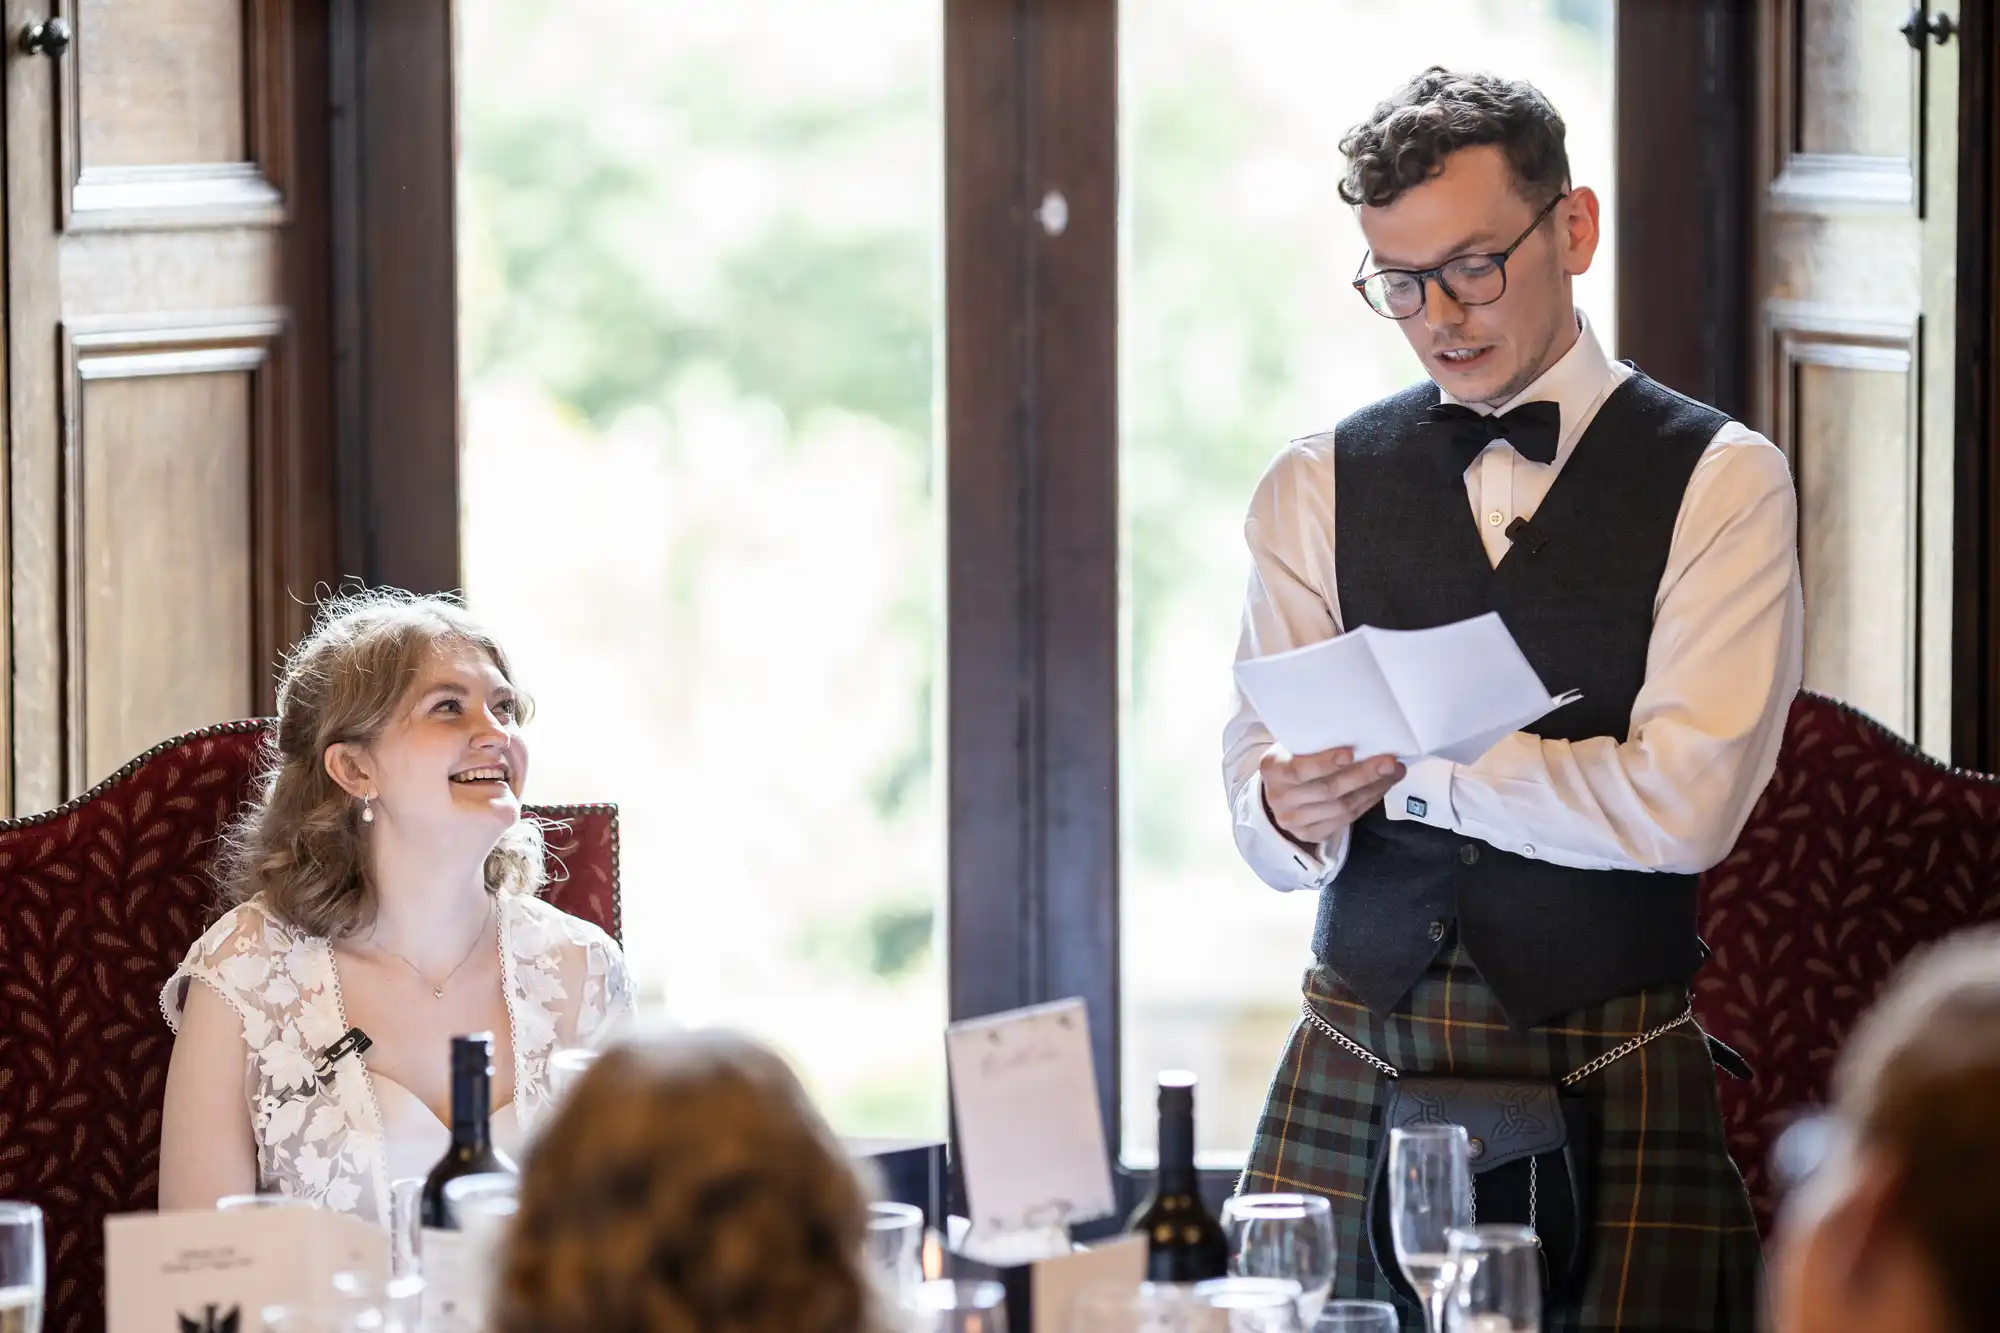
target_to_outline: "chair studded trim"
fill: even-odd
[[[596,924],[622,945],[621,832],[618,808],[615,804],[583,803],[524,807],[524,813],[543,822],[550,874],[540,896],[565,911]]]
[[[30,815],[0,821],[0,834],[52,823],[79,811],[111,793],[116,787],[132,778],[156,758],[203,742],[225,737],[254,735],[260,739],[275,723],[275,719],[244,719],[215,725],[183,734],[154,746],[130,761],[85,792],[52,809]]]

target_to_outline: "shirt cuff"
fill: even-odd
[[[1252,774],[1238,795],[1234,829],[1238,850],[1263,882],[1280,891],[1317,890],[1336,878],[1347,857],[1349,838],[1347,830],[1311,849],[1300,846],[1276,827],[1266,804],[1260,774]]]
[[[1385,813],[1390,820],[1418,822],[1444,830],[1456,830],[1457,826],[1451,793],[1454,766],[1448,759],[1428,758],[1409,763],[1404,779],[1389,790],[1385,798]]]

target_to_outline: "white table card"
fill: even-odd
[[[201,1333],[260,1333],[262,1309],[330,1293],[333,1274],[352,1270],[382,1281],[390,1268],[387,1232],[357,1217],[316,1208],[298,1207],[114,1215],[105,1219],[107,1333],[163,1333],[178,1329]]]
[[[956,1023],[947,1030],[946,1045],[961,1161],[974,1238],[988,1240],[1106,1217],[1117,1206],[1100,1114],[1086,1009],[1082,1000],[1072,999]]]
[[[1145,1279],[1149,1239],[1143,1235],[1125,1235],[1098,1242],[1055,1263],[1035,1264],[1030,1277],[1031,1333],[1075,1333],[1071,1318],[1074,1302],[1085,1289],[1098,1284],[1116,1284],[1137,1288]]]

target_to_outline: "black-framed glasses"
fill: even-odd
[[[1514,241],[1502,252],[1457,256],[1436,267],[1423,270],[1382,269],[1364,276],[1358,271],[1352,285],[1378,314],[1396,320],[1407,319],[1425,309],[1428,282],[1433,281],[1460,306],[1481,306],[1499,300],[1506,290],[1506,261],[1568,195],[1563,191],[1550,200]],[[1361,267],[1365,267],[1369,256],[1364,255]]]

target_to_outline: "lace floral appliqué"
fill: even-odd
[[[329,941],[290,930],[254,901],[231,910],[197,941],[162,993],[162,1011],[176,1031],[190,980],[211,986],[241,1018],[248,1057],[245,1078],[262,1190],[306,1197],[320,1205],[388,1224],[388,1182],[380,1113],[370,1077],[320,1078],[318,1053],[339,1040],[347,1028]],[[631,1004],[630,985],[621,953],[601,930],[536,899],[514,896],[501,900],[500,939],[503,985],[513,1040],[517,1118],[529,1133],[549,1106],[549,1057],[562,1045],[594,1043]]]

